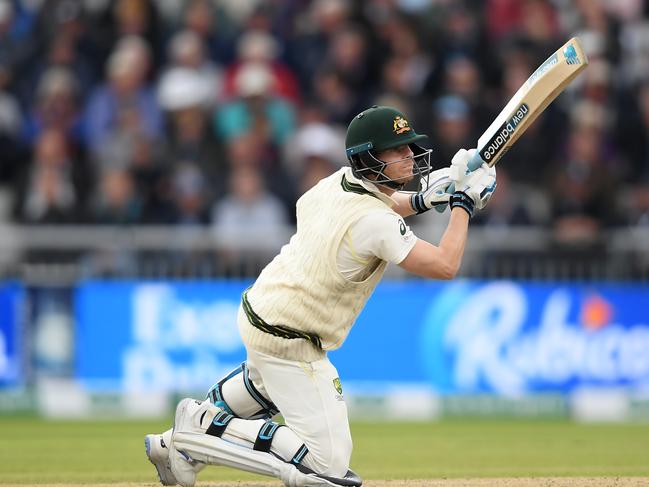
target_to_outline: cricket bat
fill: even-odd
[[[588,60],[577,37],[573,37],[541,64],[518,90],[496,118],[478,140],[476,153],[468,163],[468,171],[473,171],[485,163],[491,166],[495,165],[542,112],[588,64]],[[452,193],[455,185],[450,185],[447,192]]]

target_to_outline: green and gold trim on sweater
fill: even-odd
[[[242,301],[243,309],[250,324],[254,327],[266,333],[279,337],[287,339],[303,339],[309,341],[317,348],[322,350],[322,345],[320,337],[318,335],[297,330],[284,325],[272,325],[267,323],[260,317],[255,312],[252,308],[247,297],[248,288],[246,289],[242,296]]]
[[[369,195],[373,197],[378,198],[377,196],[370,191],[359,184],[348,181],[345,175],[343,173],[342,177],[341,182],[342,189],[347,192],[350,192],[358,194],[364,194]]]

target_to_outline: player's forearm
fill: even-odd
[[[417,241],[411,251],[399,265],[407,271],[420,276],[433,279],[453,279],[459,270],[466,242],[469,217],[467,211],[459,207],[452,210],[450,220],[446,230],[438,246],[421,239]]]
[[[403,217],[407,217],[415,214],[417,212],[413,208],[411,204],[411,195],[406,193],[395,192],[391,196],[397,203],[392,209],[398,214]]]
[[[451,216],[447,227],[438,246],[442,254],[444,262],[446,263],[447,269],[445,277],[452,278],[456,275],[459,270],[462,260],[467,240],[468,232],[469,215],[464,209],[457,207],[451,210]]]

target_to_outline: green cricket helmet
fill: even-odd
[[[432,151],[422,147],[417,143],[428,138],[426,135],[417,134],[410,124],[407,118],[399,111],[390,107],[374,105],[355,116],[348,127],[346,137],[346,154],[354,175],[359,178],[397,190],[418,190],[420,180],[428,175],[431,170],[430,155]],[[408,145],[414,154],[413,177],[406,180],[395,180],[387,176],[384,171],[386,166],[403,161],[384,162],[378,158],[377,154],[384,150],[397,147],[403,145]]]

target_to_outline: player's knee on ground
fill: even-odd
[[[319,474],[340,478],[344,477],[349,468],[353,445],[351,436],[347,425],[344,427],[337,428],[335,432],[323,427],[319,435],[320,441],[308,441],[306,444],[309,451],[302,463],[309,468]]]
[[[250,379],[248,370],[245,361],[241,366],[233,370],[211,388],[207,394],[207,398],[212,404],[225,410],[234,416],[249,419],[266,419],[270,418],[278,413],[277,409],[264,391],[254,385]]]

